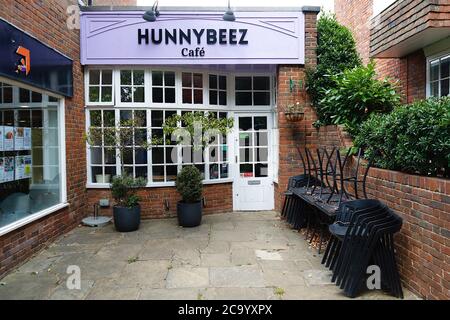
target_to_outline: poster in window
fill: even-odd
[[[23,149],[26,150],[31,150],[31,128],[24,128],[23,146]]]
[[[24,128],[22,127],[15,127],[15,131],[14,146],[15,150],[23,150],[24,148]]]
[[[31,178],[32,176],[32,159],[31,155],[27,155],[23,157],[24,159],[24,178]]]
[[[4,126],[3,129],[3,150],[6,151],[13,151],[14,149],[14,127],[8,126]]]
[[[14,157],[3,157],[4,161],[3,166],[4,166],[3,175],[3,181],[5,182],[14,181]]]
[[[3,126],[0,126],[0,151],[3,151],[3,140],[4,134],[3,130],[4,132]],[[1,177],[0,179],[0,183],[2,181]]]

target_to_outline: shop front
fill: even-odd
[[[275,209],[275,185],[278,179],[279,137],[278,123],[279,65],[291,65],[304,69],[305,61],[305,12],[301,9],[274,12],[261,9],[239,10],[235,21],[223,21],[223,11],[203,9],[199,11],[184,8],[163,10],[153,23],[143,19],[144,11],[104,11],[99,8],[88,8],[81,13],[81,62],[85,67],[86,128],[106,131],[128,119],[139,120],[140,125],[134,129],[134,136],[123,157],[117,157],[117,151],[106,142],[105,136],[87,147],[87,185],[91,202],[97,202],[102,196],[108,197],[108,183],[113,176],[123,172],[146,179],[148,190],[143,204],[144,217],[165,216],[173,211],[177,198],[173,196],[176,176],[183,166],[194,164],[204,176],[206,212],[240,210],[249,211]],[[234,128],[225,136],[219,136],[204,148],[200,157],[195,157],[194,146],[180,145],[166,139],[148,149],[142,147],[142,141],[163,137],[163,123],[174,114],[182,115],[191,112],[203,112],[215,118],[234,118]],[[316,15],[318,8],[307,8]]]

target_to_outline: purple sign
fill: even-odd
[[[81,63],[85,65],[121,65],[202,64],[304,64],[304,42],[305,36],[304,15],[301,11],[285,12],[236,12],[236,21],[232,22],[222,20],[223,12],[162,12],[156,22],[147,22],[142,17],[143,11],[97,11],[95,12],[82,12],[81,21]]]

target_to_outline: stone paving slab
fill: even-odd
[[[180,228],[176,219],[151,220],[143,221],[139,230],[131,233],[116,233],[112,224],[99,228],[79,227],[62,237],[4,278],[0,280],[0,299],[153,299],[157,300],[178,299],[200,300],[209,299],[242,299],[259,300],[282,299],[347,299],[338,287],[330,282],[330,272],[320,264],[321,258],[299,232],[292,230],[273,212],[237,212],[204,216],[202,225],[196,228]],[[71,276],[67,271],[69,266],[79,266],[81,273],[81,289],[68,290],[67,283]],[[378,290],[361,294],[357,299],[395,299]],[[418,299],[413,295],[404,289],[405,299]]]

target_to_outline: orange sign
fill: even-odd
[[[19,46],[16,52],[18,54],[24,57],[22,59],[21,57],[20,63],[17,67],[17,72],[25,72],[26,75],[28,75],[30,71],[31,67],[30,66],[30,51],[27,49],[21,46]]]

